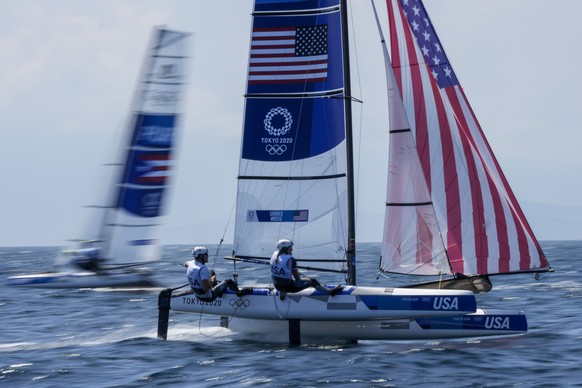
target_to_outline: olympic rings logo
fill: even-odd
[[[426,303],[430,302],[431,301],[431,297],[422,297],[421,300]]]
[[[236,310],[238,309],[243,310],[247,308],[250,304],[250,301],[247,299],[237,298],[239,299],[231,299],[229,302],[230,306],[234,309]]]
[[[270,155],[281,155],[287,150],[287,146],[283,144],[284,145],[280,145],[274,144],[276,145],[270,145],[270,144],[266,146],[265,149]]]
[[[266,115],[264,121],[265,130],[272,136],[280,136],[285,134],[290,131],[293,121],[291,113],[285,108],[281,107],[277,107],[271,109]],[[272,126],[272,119],[278,115],[283,116],[285,122],[282,127],[276,128]]]

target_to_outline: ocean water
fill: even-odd
[[[154,290],[38,290],[4,286],[7,276],[49,270],[57,247],[0,248],[0,387],[174,387],[265,386],[434,387],[438,385],[450,387],[582,387],[582,241],[550,242],[541,243],[556,272],[535,280],[531,274],[493,278],[494,291],[478,297],[478,305],[483,307],[524,310],[528,316],[529,332],[520,336],[442,340],[392,341],[360,341],[356,344],[334,343],[304,343],[299,348],[245,336],[220,327],[218,318],[171,312],[168,341],[157,340],[157,296],[161,289],[185,284],[185,270],[178,264],[189,257],[189,246],[166,246],[163,262],[151,265],[162,287]],[[358,284],[376,282],[374,271],[379,253],[379,243],[358,246]],[[264,266],[253,267],[238,265],[239,284],[268,283],[268,269]],[[211,263],[222,277],[232,276],[232,263],[221,259],[230,247],[223,247]]]

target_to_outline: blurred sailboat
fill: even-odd
[[[170,174],[178,136],[180,103],[183,99],[183,91],[186,79],[186,54],[189,34],[162,28],[155,28],[151,45],[145,58],[144,69],[139,81],[135,98],[135,103],[126,137],[121,147],[122,162],[112,166],[115,170],[111,182],[104,187],[104,204],[92,207],[97,215],[90,219],[82,237],[75,245],[60,252],[55,262],[54,272],[14,276],[8,279],[8,285],[45,288],[147,287],[155,286],[150,271],[142,266],[160,259],[161,255],[160,233],[171,180]]]

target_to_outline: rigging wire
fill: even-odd
[[[215,251],[211,270],[212,268],[213,270],[216,263],[220,249],[224,241],[225,236],[232,218],[232,216],[236,207],[236,197],[235,200],[231,208],[231,210],[224,229],[220,240]],[[236,269],[236,262],[234,265],[235,271]]]
[[[204,306],[200,311],[198,320],[199,332],[200,335],[206,337],[212,337],[224,329],[228,327],[228,323],[233,319],[237,311],[240,307],[240,304],[237,304],[234,308],[232,314],[228,316],[227,325],[224,327],[221,326],[219,329],[210,334],[206,334],[202,333],[202,317],[204,313]],[[216,248],[211,269],[213,270],[216,264],[217,259],[227,231],[236,207],[236,198],[231,208],[230,214],[226,224],[221,238],[219,243]],[[238,274],[236,271],[236,260],[233,260],[233,279],[238,287]],[[233,249],[233,256],[234,254],[234,247]]]
[[[358,154],[357,160],[356,189],[356,208],[358,207],[359,189],[360,185],[359,180],[360,176],[362,139],[363,117],[363,93],[359,60],[358,49],[358,45],[356,37],[356,31],[355,23],[350,23],[353,44],[352,45],[354,53],[355,67],[355,72],[357,75],[357,86],[360,99],[353,98],[352,96],[349,96],[353,101],[361,103],[361,108],[359,116],[358,131],[358,144],[357,148]],[[354,17],[352,4],[350,1],[349,6],[350,19],[354,21]]]

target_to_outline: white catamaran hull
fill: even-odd
[[[332,297],[310,288],[297,293],[289,294],[281,301],[279,292],[268,288],[255,288],[253,293],[240,298],[230,292],[211,302],[201,302],[193,294],[173,296],[170,303],[170,310],[193,313],[201,313],[220,316],[274,320],[300,319],[304,321],[327,321],[331,320],[352,321],[375,319],[417,318],[424,317],[439,317],[475,313],[476,303],[473,293],[459,290],[421,290],[397,288],[365,287],[346,286],[340,294]]]
[[[32,288],[54,289],[71,288],[106,288],[110,287],[114,288],[119,287],[155,287],[156,283],[151,279],[149,272],[139,272],[105,272],[101,273],[89,272],[65,272],[43,273],[27,275],[14,276],[7,279],[7,285]]]
[[[527,320],[523,312],[514,311],[478,309],[475,313],[471,314],[445,317],[410,319],[395,319],[391,320],[383,319],[356,321],[300,321],[299,332],[302,339],[309,339],[366,340],[402,340],[463,338],[522,334],[527,332]],[[287,341],[288,322],[281,320],[262,320],[225,317],[221,323],[232,331],[251,336],[259,336],[272,340]]]

